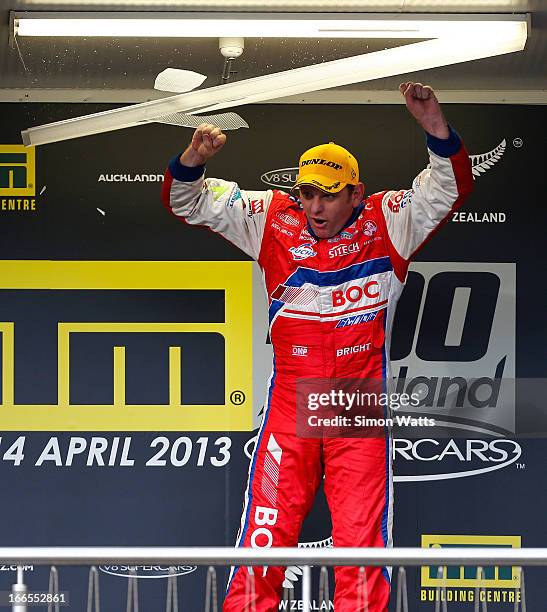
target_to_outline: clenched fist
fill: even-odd
[[[439,138],[443,139],[448,138],[449,134],[448,125],[434,91],[430,86],[412,82],[405,82],[400,84],[399,89],[405,100],[406,105],[409,111],[415,118],[425,131]]]
[[[226,136],[219,127],[212,124],[204,124],[199,125],[193,135],[191,143],[180,157],[180,161],[183,165],[192,167],[204,164],[222,148],[226,142]]]

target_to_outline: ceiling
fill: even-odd
[[[261,5],[251,0],[205,0],[198,5],[186,0],[132,0],[106,3],[95,0],[76,2],[69,0],[0,0],[0,101],[72,101],[137,102],[165,96],[153,90],[154,77],[166,67],[190,69],[208,75],[203,87],[220,84],[224,60],[218,49],[218,39],[86,38],[18,38],[18,47],[10,47],[9,11],[148,11],[193,11],[322,12],[444,13],[530,13],[532,28],[524,51],[447,67],[426,70],[419,73],[386,78],[283,100],[292,102],[365,103],[369,102],[400,103],[397,87],[402,80],[420,80],[434,85],[442,101],[528,103],[547,103],[547,0],[428,0],[378,0],[371,2],[341,0],[336,7],[325,0],[307,0],[296,2],[273,0]],[[237,80],[373,51],[416,41],[382,39],[368,40],[346,39],[278,39],[247,38],[243,55],[235,61],[233,78]]]

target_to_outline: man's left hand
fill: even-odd
[[[412,82],[406,82],[399,85],[399,90],[404,97],[407,108],[426,132],[438,138],[445,139],[449,137],[449,131],[447,122],[442,111],[438,100],[433,90],[430,86]]]

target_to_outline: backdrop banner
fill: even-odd
[[[1,546],[230,546],[235,542],[250,459],[261,417],[272,354],[267,331],[267,309],[258,266],[232,244],[208,230],[187,225],[169,213],[159,199],[166,163],[188,145],[192,130],[164,125],[149,125],[35,148],[22,147],[19,132],[27,127],[111,108],[107,105],[3,103],[1,107],[0,170],[0,475],[4,497],[0,510]],[[420,413],[438,419],[440,430],[394,429],[395,502],[394,545],[448,548],[454,546],[547,547],[545,467],[546,459],[545,363],[547,294],[541,284],[547,256],[541,252],[547,220],[544,150],[546,119],[542,106],[446,105],[447,119],[463,138],[473,163],[475,189],[468,201],[417,255],[397,311],[391,349],[396,386],[402,393],[423,389],[432,401]],[[414,176],[428,164],[424,135],[403,106],[287,105],[244,106],[239,110],[251,128],[228,133],[227,147],[208,164],[207,176],[236,180],[243,190],[289,189],[295,180],[299,155],[313,145],[333,141],[349,149],[359,161],[366,193],[410,187]],[[516,568],[495,567],[495,557],[478,584],[473,567],[449,569],[445,595],[451,611],[471,611],[477,585],[491,610],[512,610],[520,579]],[[140,610],[162,610],[166,605],[169,568],[153,564],[131,568],[119,563],[99,567],[101,606],[106,610],[125,609],[130,575],[136,575]],[[206,567],[176,565],[179,610],[204,610]],[[408,570],[410,610],[434,611],[438,568]],[[300,536],[300,546],[332,546],[329,514],[322,490]],[[68,592],[71,609],[86,608],[88,568],[59,568],[59,590]],[[526,593],[529,610],[544,609],[545,591],[542,569],[526,569]],[[30,591],[48,591],[48,569],[29,565],[24,578]],[[294,589],[294,609],[300,609],[301,571],[287,568],[285,586]],[[0,591],[10,591],[17,569],[0,561]],[[224,591],[229,568],[218,569],[220,594]],[[317,598],[318,570],[314,575],[314,609],[324,609]],[[456,390],[448,384],[451,377],[460,378]]]

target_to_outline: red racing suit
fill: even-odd
[[[163,186],[163,201],[170,211],[190,224],[205,225],[224,236],[258,262],[263,272],[269,301],[270,335],[274,350],[273,372],[268,385],[264,414],[250,466],[237,547],[296,546],[302,523],[310,509],[322,477],[332,520],[333,546],[391,546],[393,496],[390,436],[355,438],[302,438],[295,434],[295,387],[297,378],[390,378],[389,341],[395,307],[404,285],[409,262],[415,252],[467,197],[473,185],[470,160],[458,135],[452,129],[446,141],[427,135],[430,165],[416,177],[410,190],[386,191],[369,196],[356,210],[340,233],[331,239],[315,239],[298,200],[279,190],[241,191],[236,183],[203,176],[204,168],[182,167],[178,155],[170,162]],[[282,586],[291,586],[283,567],[253,568],[255,583],[254,608],[246,591],[247,567],[232,568],[224,611],[256,610],[262,612],[278,610]],[[390,572],[387,568],[366,568],[365,588],[358,588],[358,568],[336,568],[335,611],[352,612],[366,609],[360,590],[365,592],[369,612],[386,612],[389,598]]]

